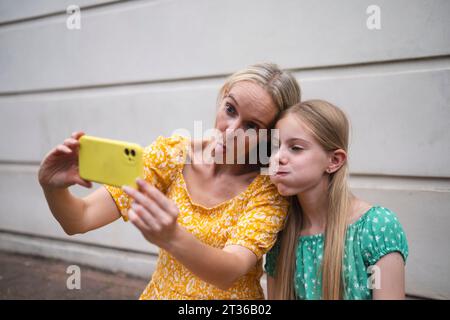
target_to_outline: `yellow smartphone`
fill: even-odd
[[[137,189],[136,178],[143,178],[143,148],[138,144],[122,141],[108,139],[85,135],[79,139],[80,144],[78,160],[79,160],[79,174],[81,178],[87,180],[119,187],[123,185],[127,185]]]

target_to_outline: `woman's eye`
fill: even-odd
[[[256,130],[258,129],[258,125],[257,125],[254,123],[248,123],[247,125],[246,123],[246,128],[248,129],[252,129]]]
[[[232,114],[234,114],[236,110],[235,109],[231,104],[228,103],[225,105],[227,113]]]

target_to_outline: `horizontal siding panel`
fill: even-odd
[[[237,0],[218,3],[209,1],[180,1],[130,2],[115,6],[94,8],[82,12],[82,30],[67,30],[64,15],[29,23],[0,27],[0,93],[136,82],[211,76],[229,74],[247,65],[260,61],[275,61],[285,68],[293,69],[364,63],[450,54],[450,25],[446,23],[450,9],[450,1],[438,0],[426,2],[420,0],[378,1],[378,5],[382,8],[382,30],[371,31],[366,28],[366,8],[373,3],[367,0],[352,0],[344,6],[339,2],[328,0],[281,1],[255,0],[242,2]]]
[[[319,98],[331,101],[346,112],[351,122],[350,169],[352,173],[368,174],[450,177],[450,150],[448,146],[450,139],[450,89],[450,66],[445,69],[414,72],[414,71],[385,74],[353,76],[320,79],[302,82],[304,99]]]
[[[126,223],[121,219],[98,230],[81,235],[71,236],[66,235],[49,210],[43,193],[37,180],[37,167],[25,169],[0,165],[0,200],[3,205],[2,212],[0,216],[0,230],[4,230],[34,235],[93,244],[97,245],[156,253],[158,248],[150,244],[145,240],[137,229],[130,223]],[[74,185],[71,190],[74,194],[80,197],[85,196],[93,190]],[[97,183],[94,187],[100,187]]]
[[[68,6],[75,4],[82,9],[91,6],[117,2],[117,0],[78,0],[75,2],[72,0],[60,0],[56,1],[52,0],[37,0],[39,1],[31,0],[0,0],[0,24],[17,22],[26,19],[36,18],[57,13],[65,13]]]
[[[78,96],[73,94],[63,94],[26,97],[22,99],[8,98],[0,99],[0,134],[5,134],[13,139],[0,144],[0,159],[9,162],[33,162],[40,161],[51,148],[61,143],[75,131],[81,130],[88,134],[135,142],[144,146],[150,144],[158,135],[171,135],[176,129],[185,128],[193,132],[194,121],[203,121],[205,129],[213,126],[215,113],[215,104],[218,87],[207,87],[200,86],[194,87],[164,89],[128,90],[123,90],[119,93],[113,93],[114,89],[109,89],[103,94],[96,91]],[[11,136],[11,132],[17,133]]]
[[[404,228],[408,241],[410,251],[406,267],[406,286],[407,294],[437,299],[450,299],[450,277],[448,273],[450,269],[450,257],[448,253],[448,243],[450,243],[450,236],[448,230],[450,223],[450,217],[448,208],[450,208],[450,192],[440,192],[407,190],[354,189],[355,194],[373,203],[389,208],[397,214]]]
[[[435,177],[450,177],[450,150],[447,146],[450,139],[450,93],[448,89],[450,82],[450,68],[441,70],[360,75],[356,74],[319,79],[299,79],[304,92],[304,99],[317,98],[326,99],[341,107],[349,116],[352,126],[352,137],[350,155],[351,173]],[[134,141],[143,145],[150,144],[159,134],[168,135],[178,128],[187,128],[192,134],[195,121],[203,121],[203,132],[214,124],[216,96],[222,81],[205,81],[198,83],[155,85],[144,86],[140,89],[125,88],[36,95],[0,98],[0,135],[9,139],[0,144],[0,160],[10,162],[39,162],[50,149],[60,143],[74,130],[83,130],[89,134],[124,140]]]

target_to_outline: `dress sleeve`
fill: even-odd
[[[400,252],[406,264],[406,262],[408,255],[408,246],[405,233],[395,213],[386,208],[379,207],[374,210],[374,213],[369,216],[363,228],[362,240],[361,242],[363,257],[366,266],[370,266],[375,264],[384,256],[393,252]]]
[[[176,168],[183,163],[183,149],[186,145],[183,143],[185,138],[175,135],[174,136],[168,137],[159,136],[152,144],[144,148],[143,156],[144,164],[144,179],[160,190],[161,192],[166,193],[168,188],[171,184],[177,172]],[[105,184],[103,185],[112,197],[124,220],[127,221],[128,217],[127,212],[131,204],[130,198],[121,188]]]
[[[253,194],[244,211],[231,231],[229,239],[225,245],[239,245],[248,248],[257,256],[258,260],[274,245],[278,232],[284,227],[285,219],[287,215],[288,201],[279,194],[275,186],[269,181]]]

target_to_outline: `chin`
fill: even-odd
[[[278,182],[279,183],[274,182],[275,186],[276,186],[279,193],[281,195],[286,197],[295,195],[297,194],[294,189],[293,191],[291,188],[287,187],[283,184]]]

